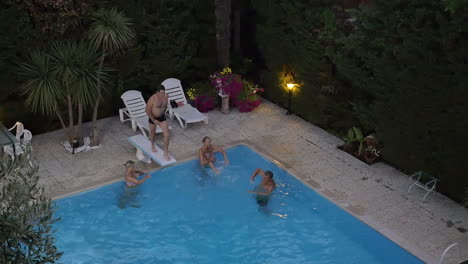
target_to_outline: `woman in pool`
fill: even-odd
[[[224,156],[224,161],[225,165],[228,165],[229,163],[226,153],[223,149],[217,146],[211,144],[211,138],[207,136],[205,136],[202,141],[203,142],[203,146],[201,147],[199,151],[200,165],[203,166],[209,165],[216,173],[217,174],[221,173],[215,168],[213,164],[216,160],[215,155],[214,157],[214,152],[221,152]]]
[[[138,180],[138,174],[144,174],[144,172],[143,171],[135,170],[134,166],[134,162],[130,160],[128,160],[124,165],[126,168],[125,178],[126,182],[126,186],[131,187],[137,186],[137,185],[141,184],[151,177],[148,173],[142,180]]]
[[[125,187],[119,199],[118,204],[118,208],[124,209],[128,206],[140,208],[137,201],[138,192],[138,188],[133,188],[144,182],[151,177],[148,173],[142,180],[138,179],[139,174],[144,174],[144,171],[135,170],[135,166],[133,161],[129,160],[123,164],[126,169],[125,178],[126,184],[125,182]]]

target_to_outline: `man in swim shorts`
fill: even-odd
[[[156,130],[156,126],[159,125],[163,133],[164,137],[164,157],[168,162],[170,159],[168,149],[169,143],[169,139],[170,135],[168,123],[166,120],[165,114],[168,102],[168,97],[163,86],[160,86],[156,91],[150,98],[147,103],[146,112],[149,118],[149,127],[150,125],[149,139],[151,143],[151,147],[153,152],[157,152],[156,148],[154,144],[154,139]]]
[[[250,193],[256,194],[256,199],[259,206],[263,207],[267,206],[268,203],[270,198],[270,194],[278,187],[273,179],[273,173],[270,171],[263,171],[262,169],[258,168],[253,172],[253,173],[251,177],[250,178],[251,183],[254,183],[254,180],[257,175],[261,175],[262,179],[261,183],[256,187],[254,191],[246,191]]]
[[[203,146],[200,148],[199,153],[200,165],[203,166],[209,165],[215,172],[217,174],[221,173],[215,168],[213,163],[217,160],[216,159],[214,155],[214,152],[220,152],[224,155],[224,159],[225,165],[228,165],[229,163],[226,152],[221,148],[217,146],[211,144],[211,138],[207,136],[205,136],[202,140]]]

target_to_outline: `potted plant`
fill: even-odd
[[[229,98],[236,98],[242,90],[242,84],[240,76],[233,74],[231,69],[228,67],[222,70],[221,72],[217,72],[209,76],[212,84],[215,88],[218,94],[222,99],[222,112],[226,114],[229,112]]]
[[[345,140],[345,144],[339,148],[346,152],[347,152],[370,165],[374,163],[381,157],[377,137],[374,135],[369,135],[364,138],[360,128],[354,127],[349,130],[344,139]]]
[[[364,138],[364,143],[366,146],[364,150],[363,157],[365,161],[369,164],[373,164],[375,161],[380,155],[380,151],[378,148],[378,143],[377,139],[375,135],[369,135]]]
[[[363,150],[363,144],[364,138],[362,133],[360,129],[356,127],[351,127],[353,128],[349,129],[344,139],[345,143],[342,148],[345,151],[354,155],[354,156],[359,157],[361,154]]]

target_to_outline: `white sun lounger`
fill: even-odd
[[[30,143],[30,142],[32,138],[32,134],[29,130],[25,129],[23,124],[20,122],[16,122],[14,126],[7,130],[11,131],[15,130],[15,136],[17,140],[18,143],[16,143],[12,146],[8,145],[3,147],[4,152],[14,158],[19,155],[24,153],[23,149],[26,144]]]
[[[128,140],[131,144],[135,146],[137,150],[136,155],[137,159],[144,162],[149,163],[153,160],[161,166],[165,166],[177,162],[170,154],[170,161],[167,161],[164,157],[164,151],[156,145],[157,152],[152,152],[151,147],[151,143],[147,138],[142,135],[134,135],[136,136],[129,137]]]
[[[134,90],[130,90],[122,94],[121,98],[125,104],[126,108],[119,109],[120,122],[131,121],[133,131],[136,131],[137,127],[141,130],[142,134],[146,137],[148,137],[146,131],[150,132],[149,125],[148,116],[146,113],[146,103],[142,96],[141,92]],[[157,125],[156,133],[160,133],[162,132],[161,128]],[[168,129],[173,129],[170,125]]]
[[[182,128],[186,128],[188,123],[194,123],[202,121],[206,124],[208,124],[208,117],[200,112],[189,104],[188,103],[185,96],[180,80],[174,78],[170,78],[160,83],[165,87],[165,91],[168,96],[168,110],[169,116],[172,121],[175,116],[180,124]],[[170,103],[171,100],[174,100],[179,103],[183,103],[183,105],[173,109]]]

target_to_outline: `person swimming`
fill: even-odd
[[[130,160],[128,160],[128,161],[124,163],[126,170],[125,176],[126,186],[130,187],[134,187],[140,184],[141,184],[151,177],[148,173],[146,175],[142,180],[138,180],[138,175],[141,174],[145,174],[145,172],[139,170],[135,170],[134,162]]]
[[[271,193],[278,187],[273,179],[273,173],[270,171],[263,171],[262,169],[258,168],[254,171],[254,172],[250,178],[250,182],[253,183],[256,176],[259,175],[263,178],[262,179],[261,183],[253,190],[255,191],[246,191],[249,193],[256,194],[256,200],[257,204],[261,207],[265,207],[267,206],[271,196]]]
[[[215,155],[214,157],[214,152],[221,152],[224,156],[224,161],[225,165],[229,165],[229,161],[226,152],[221,148],[217,146],[211,144],[211,138],[207,136],[205,136],[202,140],[203,145],[199,150],[199,154],[200,164],[201,166],[205,166],[207,165],[213,169],[216,174],[220,174],[219,170],[214,167],[214,163],[216,160]]]
[[[126,168],[125,177],[125,185],[122,193],[119,199],[118,206],[119,208],[124,209],[128,206],[134,207],[138,207],[136,200],[138,193],[138,188],[133,188],[141,184],[151,177],[148,173],[142,180],[138,180],[138,176],[145,173],[142,171],[135,169],[135,165],[133,161],[129,160],[123,164]]]

